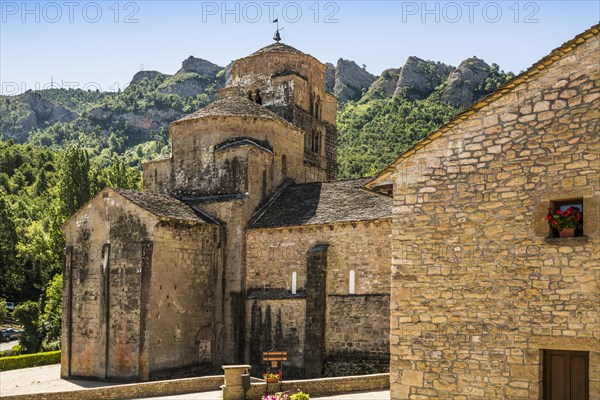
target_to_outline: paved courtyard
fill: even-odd
[[[390,391],[378,391],[376,392],[347,394],[327,397],[311,398],[315,400],[390,400]],[[190,394],[173,396],[163,397],[149,398],[145,400],[159,399],[174,400],[218,400],[222,399],[220,390],[215,392],[209,392]]]
[[[45,366],[2,372],[0,372],[0,397],[11,395],[66,391],[97,387],[116,386],[116,383],[70,379],[66,380],[60,378],[60,365]],[[314,398],[314,400],[390,400],[389,390],[376,392],[349,394],[328,397]],[[187,400],[221,400],[221,391],[210,392],[196,393],[181,395],[155,397],[150,399]]]
[[[15,346],[19,344],[19,340],[12,340],[14,341],[5,342],[1,342],[0,345],[0,351],[2,351],[11,350],[13,346]]]

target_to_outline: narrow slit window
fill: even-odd
[[[292,276],[291,291],[292,294],[296,294],[297,292],[297,274],[296,272],[292,272]]]
[[[353,270],[351,270],[349,274],[349,294],[355,294],[355,271]]]

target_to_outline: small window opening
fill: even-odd
[[[255,95],[254,101],[258,104],[262,105],[262,100],[260,92],[260,90],[256,90]]]
[[[292,272],[292,276],[291,291],[292,294],[297,294],[297,274],[296,272]]]
[[[320,97],[318,95],[315,104],[315,118],[320,120],[321,119],[322,109],[322,105]]]
[[[546,218],[551,230],[550,237],[554,238],[567,237],[576,237],[584,235],[583,228],[584,215],[583,200],[581,199],[576,199],[560,201],[555,201],[551,202],[551,207]]]
[[[349,294],[355,294],[355,271],[353,270],[351,270],[349,274]]]
[[[321,150],[321,135],[319,131],[315,129],[315,130],[312,131],[311,140],[311,151],[316,154],[320,154]]]
[[[283,155],[282,158],[282,175],[285,176],[287,175],[287,160],[285,155]]]

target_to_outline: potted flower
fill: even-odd
[[[276,383],[280,381],[281,375],[280,373],[272,374],[274,373],[265,373],[267,374],[263,374],[263,379],[268,383]]]
[[[262,400],[287,400],[288,398],[288,396],[286,394],[282,393],[276,393],[274,394],[269,394],[262,397]]]
[[[574,237],[576,229],[580,229],[582,226],[582,217],[580,209],[576,206],[572,206],[563,211],[559,208],[555,209],[550,208],[546,217],[546,220],[550,226],[558,231],[560,237]]]

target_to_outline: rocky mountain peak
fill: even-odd
[[[381,75],[371,84],[366,95],[370,99],[392,97],[394,94],[396,87],[402,68],[390,68],[383,71]]]
[[[167,77],[169,75],[162,74],[161,72],[155,71],[138,71],[133,77],[130,83],[131,84],[135,84],[143,80],[143,79],[147,79],[151,81],[153,80],[160,79]]]
[[[211,77],[215,75],[224,68],[208,61],[203,59],[191,56],[182,62],[182,67],[176,74],[188,73],[191,72],[199,74],[205,76],[209,76]]]
[[[346,60],[339,58],[335,71],[335,79],[334,94],[337,96],[338,102],[345,102],[349,100],[359,100],[362,94],[362,90],[367,88],[376,80],[376,76],[369,73],[366,69],[359,66],[353,61]]]
[[[456,68],[439,62],[424,60],[414,56],[410,56],[401,70],[394,95],[404,96],[410,99],[423,99],[429,96],[435,89],[438,86],[447,79],[450,74]]]
[[[334,92],[335,82],[336,69],[334,65],[330,63],[326,63],[327,68],[326,71],[326,91],[332,93]]]
[[[25,132],[46,125],[50,126],[58,122],[69,122],[77,118],[79,116],[74,112],[70,111],[63,107],[45,99],[39,94],[39,93],[29,90],[22,94],[21,102],[28,115],[18,122],[23,126]]]
[[[478,87],[484,83],[491,73],[489,65],[482,60],[476,57],[472,57],[463,61],[456,70],[451,73],[448,79],[446,87],[442,94],[442,101],[455,107],[460,107],[465,108],[469,106],[473,103],[475,93]]]

